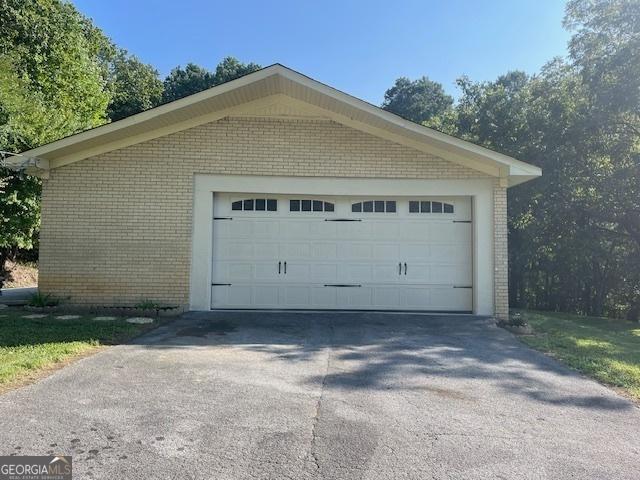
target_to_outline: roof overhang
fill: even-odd
[[[22,156],[40,160],[39,168],[31,168],[42,172],[87,158],[233,115],[250,107],[263,106],[276,99],[294,104],[348,126],[421,150],[501,179],[504,186],[512,186],[540,176],[542,169],[513,158],[412,122],[319,82],[279,64],[275,64],[232,81],[114,122],[70,136],[25,152]]]

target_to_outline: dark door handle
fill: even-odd
[[[399,275],[403,274],[402,273],[402,264],[403,263],[399,262]]]
[[[281,261],[279,261],[278,264],[278,274],[282,273],[281,272]]]
[[[287,263],[285,260],[284,265],[284,274],[288,273],[287,272]]]
[[[404,266],[404,274],[407,275],[407,264],[405,261]]]

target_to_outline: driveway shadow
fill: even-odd
[[[605,411],[634,409],[632,402],[602,388],[552,359],[527,347],[510,334],[494,326],[489,318],[466,315],[441,315],[357,312],[297,312],[217,311],[213,312],[190,312],[173,322],[137,339],[135,343],[150,349],[176,349],[198,347],[233,347],[264,354],[265,361],[305,362],[328,356],[328,362],[341,367],[328,369],[327,373],[307,379],[310,384],[322,384],[325,388],[351,391],[400,389],[405,390],[437,390],[438,386],[425,386],[424,382],[397,382],[396,378],[430,379],[436,383],[444,379],[479,380],[489,382],[506,394],[523,397],[538,403]]]

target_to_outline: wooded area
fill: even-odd
[[[510,306],[640,319],[640,3],[636,0],[572,0],[567,3],[564,26],[572,32],[568,58],[551,59],[535,76],[512,70],[490,82],[477,82],[462,76],[457,82],[462,94],[455,102],[440,84],[425,77],[414,81],[401,77],[386,92],[382,107],[406,118],[542,167],[543,178],[509,189]],[[189,95],[261,68],[255,63],[244,64],[229,56],[221,61],[213,72],[194,64],[175,68],[162,80],[156,69],[115,45],[107,36],[69,4],[59,0],[0,0],[0,150],[18,152]],[[37,250],[40,180],[0,169],[0,277],[6,276],[5,262],[23,251]]]

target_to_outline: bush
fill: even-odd
[[[40,292],[36,292],[30,299],[28,305],[36,307],[50,307],[57,306],[60,302],[60,300],[56,298],[49,294],[45,294]]]
[[[141,302],[135,305],[135,308],[143,310],[158,310],[162,308],[163,307],[159,304],[153,301],[149,300],[142,300]]]
[[[515,327],[526,327],[527,323],[520,313],[514,313],[510,315],[509,320],[500,320],[497,324],[502,327],[504,326]]]

